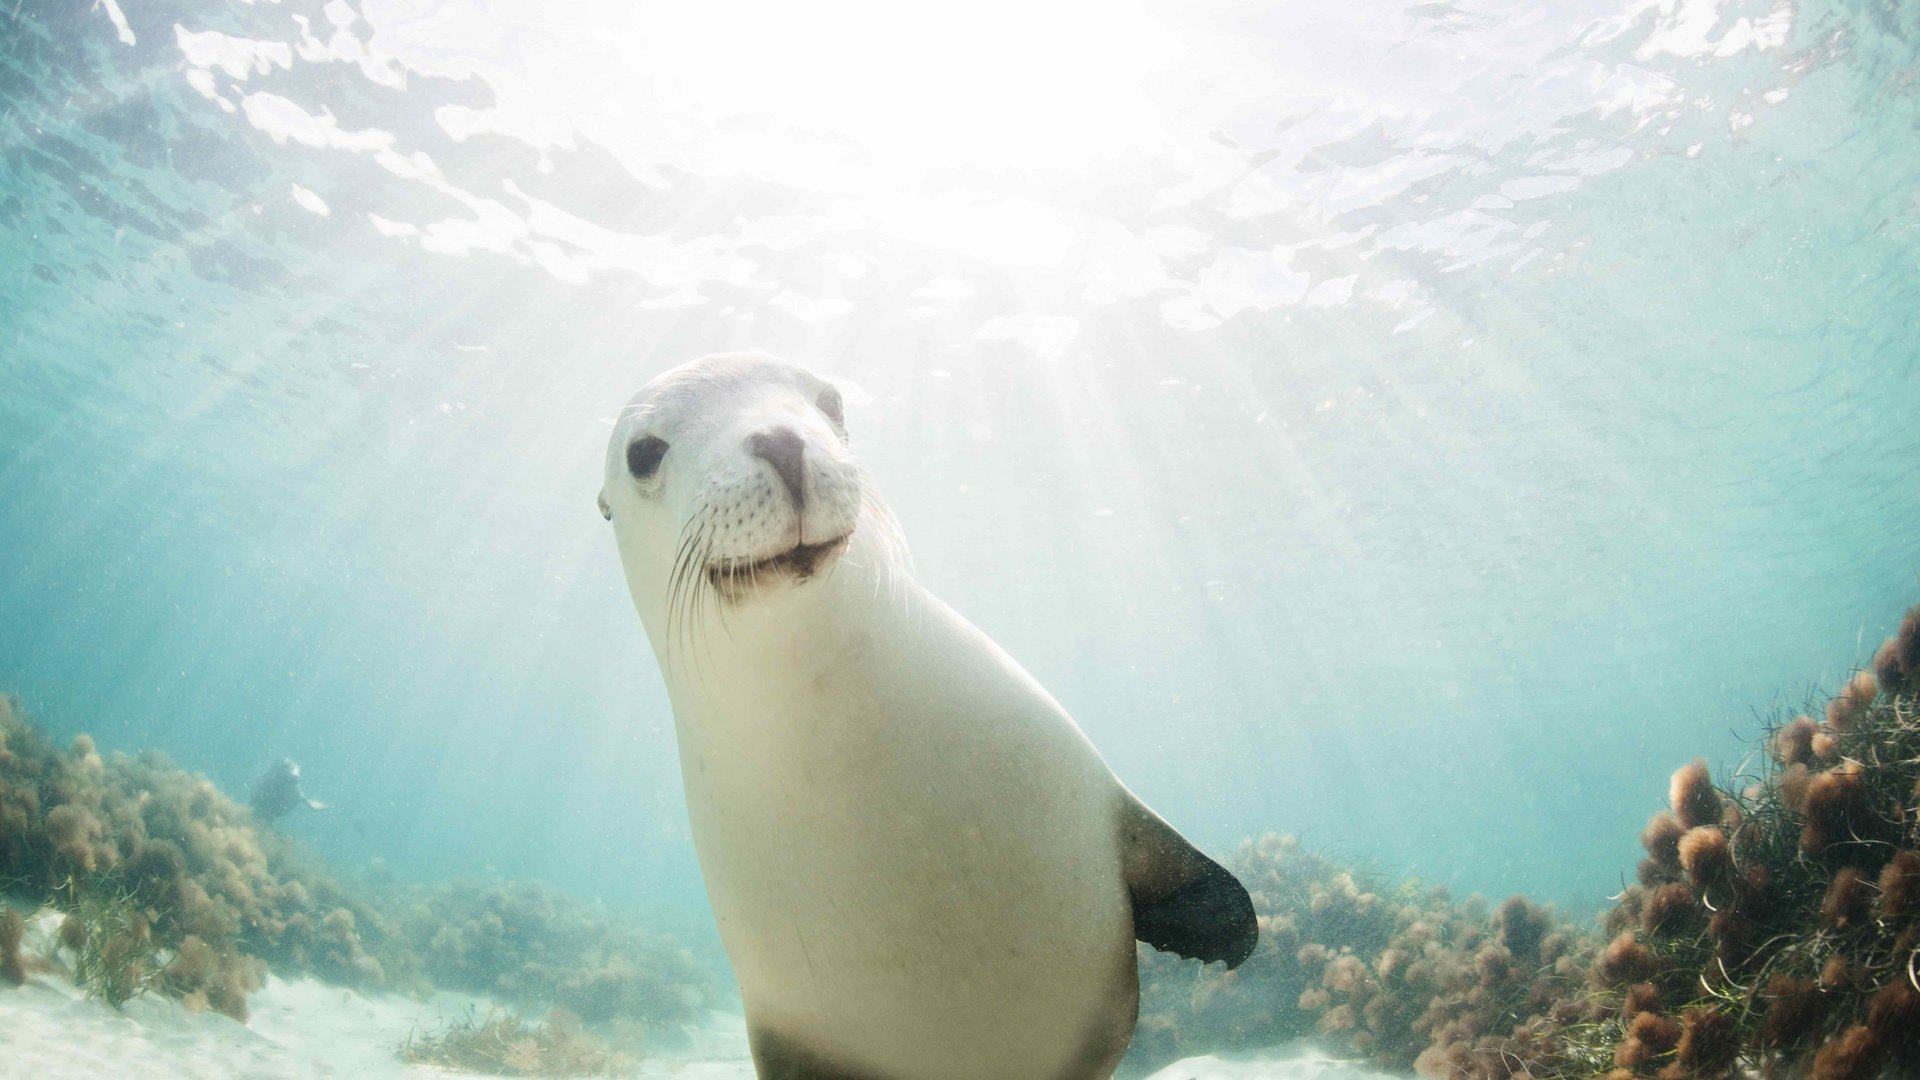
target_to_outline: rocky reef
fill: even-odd
[[[181,769],[156,752],[102,756],[85,734],[61,750],[25,718],[15,702],[0,695],[0,989],[36,974],[64,975],[113,1006],[150,991],[245,1021],[248,997],[266,973],[308,974],[351,988],[421,994],[437,988],[477,992],[529,1009],[559,1008],[586,1021],[620,1026],[635,1036],[671,1029],[694,1019],[711,991],[692,955],[669,940],[640,933],[606,911],[531,883],[445,883],[408,887],[349,886],[296,843],[255,821],[251,812],[204,778]],[[59,919],[52,945],[39,955],[23,951],[23,909]]]
[[[1727,1080],[1740,1077],[1887,1080],[1920,1076],[1920,607],[1915,607],[1863,670],[1819,709],[1777,719],[1759,733],[1767,749],[1755,774],[1715,778],[1702,760],[1685,765],[1670,777],[1668,807],[1655,813],[1640,838],[1647,855],[1597,932],[1586,931],[1517,895],[1491,910],[1477,897],[1457,904],[1442,891],[1371,880],[1276,835],[1243,844],[1235,862],[1261,916],[1262,942],[1256,955],[1235,972],[1212,971],[1144,952],[1142,1016],[1134,1062],[1151,1063],[1202,1050],[1261,1047],[1310,1034],[1378,1064],[1439,1080],[1598,1079]]]
[[[1877,653],[1872,670],[1859,672],[1814,715],[1797,715],[1773,724],[1765,735],[1768,752],[1756,776],[1730,776],[1717,785],[1702,761],[1682,767],[1671,778],[1669,808],[1654,815],[1641,837],[1648,856],[1606,923],[1611,936],[1595,966],[1625,1033],[1615,1047],[1613,1077],[1722,1077],[1743,1069],[1762,1075],[1844,1080],[1920,1076],[1920,607],[1915,607]]]
[[[1153,1065],[1189,1054],[1268,1047],[1309,1036],[1381,1066],[1439,1080],[1785,1080],[1897,1080],[1920,1076],[1920,606],[1832,698],[1763,725],[1755,767],[1716,775],[1703,759],[1680,766],[1639,839],[1646,857],[1599,923],[1584,927],[1519,895],[1497,904],[1359,870],[1275,834],[1244,842],[1234,861],[1260,915],[1261,945],[1232,973],[1143,951],[1141,1017],[1131,1066]],[[345,986],[420,994],[436,987],[481,993],[548,1020],[535,1024],[508,1013],[475,1018],[402,1048],[414,1060],[531,1074],[620,1068],[618,1051],[693,1020],[711,992],[688,952],[590,905],[526,882],[350,885],[205,780],[152,753],[102,755],[84,734],[59,749],[0,696],[0,992],[37,975],[70,977],[112,1005],[149,992],[245,1020],[248,996],[268,971],[314,975]],[[48,946],[28,948],[25,913],[58,921]]]
[[[689,951],[663,936],[645,934],[610,914],[602,905],[582,902],[526,881],[460,882],[408,888],[395,906],[403,934],[433,985],[485,994],[497,1000],[537,1007],[552,1007],[583,1022],[642,1029],[634,1034],[651,1034],[693,1020],[710,994],[703,970]]]
[[[1481,1069],[1479,1063],[1579,1053],[1574,1047],[1549,1047],[1552,1034],[1582,1021],[1594,935],[1583,935],[1552,910],[1515,895],[1494,909],[1477,896],[1456,902],[1446,889],[1407,881],[1386,883],[1302,848],[1292,836],[1269,835],[1244,843],[1233,861],[1259,912],[1262,939],[1255,955],[1234,972],[1205,968],[1155,953],[1141,953],[1142,1011],[1133,1062],[1146,1065],[1213,1050],[1266,1048],[1310,1035],[1387,1068],[1438,1076],[1530,1075]]]

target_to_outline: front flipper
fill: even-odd
[[[1231,873],[1197,849],[1135,796],[1123,790],[1119,821],[1123,875],[1131,897],[1136,938],[1160,950],[1207,962],[1224,960],[1231,970],[1252,954],[1258,939],[1257,920],[1247,891]]]

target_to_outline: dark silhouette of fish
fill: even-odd
[[[256,818],[264,822],[273,822],[283,817],[300,804],[316,811],[331,809],[327,804],[306,797],[300,785],[300,768],[296,762],[284,758],[264,771],[255,784],[251,796],[250,803]]]

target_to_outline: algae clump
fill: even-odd
[[[353,989],[425,995],[436,987],[473,991],[529,1007],[565,1006],[592,1022],[668,1033],[696,1018],[710,991],[704,970],[676,942],[628,927],[605,910],[531,883],[442,884],[409,889],[350,887],[292,840],[257,823],[249,809],[157,752],[102,755],[84,734],[63,750],[27,721],[12,699],[0,694],[0,889],[33,909],[48,908],[61,917],[53,951],[68,956],[76,983],[115,1008],[148,991],[243,1021],[266,974],[309,975]],[[0,986],[26,981],[33,958],[20,955],[25,921],[8,905],[0,908]]]
[[[514,1015],[497,1011],[482,1017],[472,1011],[428,1035],[411,1035],[399,1048],[399,1056],[404,1062],[490,1075],[525,1077],[579,1077],[620,1075],[632,1067],[632,1058],[612,1050],[581,1029],[578,1018],[561,1009],[554,1009],[543,1023],[530,1023]]]
[[[1716,783],[1704,760],[1686,764],[1670,776],[1668,803],[1640,834],[1646,857],[1594,936],[1517,896],[1489,914],[1483,904],[1361,879],[1285,838],[1269,837],[1243,845],[1237,864],[1261,920],[1261,949],[1237,972],[1219,972],[1157,956],[1142,957],[1142,1014],[1134,1061],[1148,1064],[1199,1050],[1257,1048],[1309,1033],[1385,1067],[1408,1068],[1432,1080],[1725,1080],[1747,1076],[1841,1080],[1892,1080],[1920,1075],[1920,607],[1914,607],[1876,654],[1872,670],[1855,673],[1825,705],[1766,725],[1760,771]]]

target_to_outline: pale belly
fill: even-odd
[[[966,703],[1000,715],[945,716],[925,703],[867,698],[854,709],[795,715],[771,706],[743,730],[713,724],[682,726],[682,750],[694,836],[714,909],[746,1003],[749,1023],[889,1079],[1075,1077],[1098,1073],[1131,1031],[1137,994],[1131,916],[1114,841],[1117,789],[1105,767],[1069,723],[1024,714],[1037,705],[1016,699]]]

